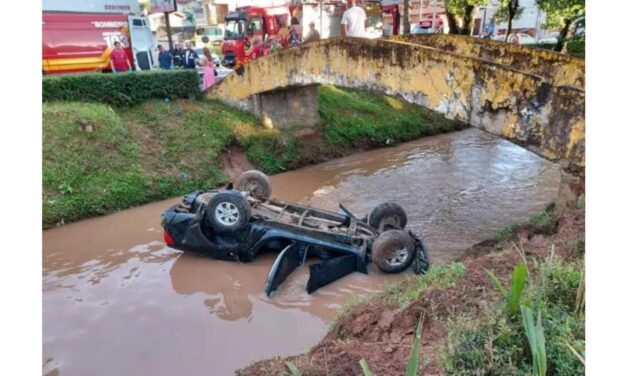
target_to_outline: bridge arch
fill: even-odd
[[[247,110],[254,110],[257,96],[279,91],[283,93],[313,85],[325,84],[376,91],[395,96],[443,114],[448,118],[464,122],[517,143],[550,160],[561,162],[564,167],[573,172],[581,173],[584,167],[585,129],[584,110],[585,98],[583,89],[572,86],[557,85],[541,75],[522,71],[503,64],[415,43],[395,40],[373,40],[350,38],[333,38],[279,51],[248,64],[243,75],[230,75],[211,89],[208,95]]]

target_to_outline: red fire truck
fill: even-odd
[[[288,6],[274,7],[263,8],[255,7],[242,7],[226,14],[225,18],[226,28],[223,42],[221,47],[224,58],[223,65],[230,67],[235,66],[238,61],[241,62],[246,59],[246,49],[251,47],[245,45],[255,38],[264,42],[269,38],[277,35],[282,24],[289,27],[290,21],[290,10]]]
[[[110,70],[109,56],[115,41],[120,41],[131,63],[136,70],[148,70],[157,65],[155,50],[156,46],[147,18],[134,15],[139,13],[138,1],[134,0],[94,0],[90,2],[66,0],[44,0],[42,20],[42,72],[46,74]]]

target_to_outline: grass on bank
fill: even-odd
[[[557,221],[555,217],[555,204],[551,203],[542,211],[534,216],[526,223],[521,225],[515,224],[510,224],[497,231],[493,236],[493,240],[499,242],[511,238],[519,228],[528,228],[532,233],[548,235],[554,232],[557,226]]]
[[[255,117],[216,101],[204,100],[149,100],[131,107],[117,107],[95,103],[65,102],[43,102],[43,225],[48,226],[103,214],[148,202],[184,194],[191,190],[212,188],[227,182],[227,177],[220,165],[219,157],[230,145],[237,144],[244,149],[250,162],[267,173],[271,174],[349,154],[354,151],[410,140],[420,136],[459,129],[460,125],[432,112],[390,97],[322,85],[319,95],[322,122],[319,139],[300,140],[287,132],[264,128]]]
[[[463,277],[466,271],[463,263],[459,262],[454,262],[446,264],[434,265],[428,270],[426,274],[418,277],[412,276],[398,282],[391,283],[380,297],[386,302],[391,303],[400,309],[404,309],[413,302],[419,300],[421,295],[428,290],[442,289],[452,287],[459,279]]]
[[[533,374],[533,357],[524,324],[524,311],[521,306],[527,307],[541,323],[545,340],[546,364],[546,375],[583,375],[585,370],[583,362],[585,355],[585,313],[584,244],[582,239],[574,243],[574,259],[564,260],[552,253],[543,259],[522,256],[520,263],[511,272],[510,281],[494,281],[495,276],[488,270],[485,275],[493,280],[494,290],[501,291],[502,299],[488,304],[479,312],[472,311],[464,313],[463,305],[459,309],[462,315],[450,317],[445,321],[447,336],[443,348],[439,351],[441,363],[447,375],[518,375],[523,376]],[[391,304],[400,311],[417,301],[427,292],[454,287],[467,273],[462,261],[447,264],[435,265],[423,276],[408,278],[399,282],[389,284],[384,291],[369,298],[350,302],[343,306],[331,329],[336,340],[345,340],[351,336],[336,324],[357,304],[368,304],[380,300]],[[554,233],[556,220],[554,205],[549,205],[545,210],[530,219],[524,226],[539,231],[546,230]],[[511,231],[507,237],[494,240],[515,240],[515,234]]]
[[[540,317],[546,343],[547,375],[584,375],[584,365],[575,353],[583,355],[585,351],[585,320],[582,290],[583,286],[583,260],[567,262],[555,257],[540,261],[535,273],[535,277],[528,282],[524,292],[524,297],[530,309]],[[496,374],[501,375],[527,375],[532,373],[532,356],[520,315],[508,316],[505,303],[501,302],[489,308],[481,317],[471,319],[466,317],[455,318],[450,324],[446,350],[443,361],[447,374],[456,375]]]
[[[436,113],[389,96],[375,95],[364,91],[348,90],[330,86],[321,86],[319,97],[319,105],[321,117],[324,123],[324,139],[334,147],[343,148],[359,148],[366,144],[381,146],[412,140],[422,136],[430,135],[460,129],[461,125],[451,121]]]

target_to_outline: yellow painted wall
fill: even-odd
[[[553,84],[559,86],[572,86],[583,89],[585,85],[585,61],[582,59],[548,50],[517,45],[466,36],[445,34],[424,34],[422,35],[404,35],[391,37],[390,39],[423,45],[471,57],[480,58],[511,67],[529,73],[540,75]]]

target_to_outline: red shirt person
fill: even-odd
[[[131,66],[130,62],[126,53],[122,47],[120,42],[116,41],[114,44],[114,48],[111,52],[110,57],[110,63],[112,68],[114,72],[125,72],[130,70]]]

